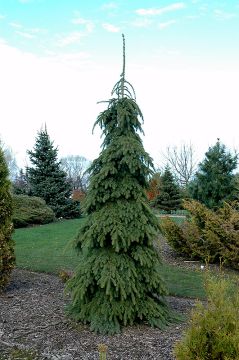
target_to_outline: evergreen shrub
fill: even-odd
[[[13,195],[13,223],[15,228],[25,227],[29,225],[38,224],[46,224],[51,222],[55,220],[55,216],[53,210],[48,206],[46,204],[44,200],[38,197],[29,196],[25,195]]]
[[[10,278],[10,276],[15,264],[14,243],[11,236],[13,231],[12,216],[12,197],[10,191],[10,182],[8,178],[9,174],[6,162],[4,156],[3,152],[0,147],[0,292],[5,288]]]
[[[190,257],[209,261],[210,262],[218,262],[222,260],[225,264],[239,270],[239,213],[233,203],[232,204],[224,203],[223,207],[222,207],[215,212],[209,209],[205,205],[193,200],[186,200],[184,204],[185,209],[189,211],[190,215],[187,220],[181,224],[177,224],[168,218],[162,219],[160,225],[162,233],[177,252]]]
[[[74,275],[69,281],[66,288],[71,294],[72,300],[67,312],[74,320],[90,324],[91,329],[97,332],[111,334],[119,332],[122,326],[130,325],[143,321],[152,326],[163,327],[172,319],[170,312],[164,297],[167,293],[161,274],[160,259],[153,242],[157,236],[159,228],[159,222],[148,205],[146,194],[148,179],[153,171],[152,159],[145,151],[139,134],[142,130],[141,126],[142,114],[135,100],[133,87],[124,79],[124,67],[121,78],[112,91],[115,97],[109,100],[107,109],[99,115],[96,122],[102,130],[104,135],[103,148],[98,158],[94,160],[90,168],[89,186],[84,205],[84,210],[87,215],[85,223],[80,229],[75,244],[79,254],[79,263]]]
[[[207,277],[206,284],[207,302],[204,306],[200,301],[193,310],[189,327],[186,331],[184,337],[175,346],[174,352],[177,360],[239,360],[239,290],[234,283],[220,276],[219,278]]]
[[[161,219],[160,226],[162,232],[171,246],[180,254],[193,258],[198,257],[198,253],[197,249],[200,236],[197,226],[189,221],[185,221],[181,224],[177,224],[174,220],[167,216]]]

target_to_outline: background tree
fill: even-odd
[[[30,190],[29,187],[29,183],[26,172],[25,173],[23,169],[20,169],[18,174],[17,174],[12,182],[13,188],[13,192],[16,194],[21,194],[25,195],[29,194]]]
[[[67,179],[66,173],[61,168],[60,163],[57,159],[58,149],[54,147],[45,128],[45,130],[41,130],[36,137],[36,142],[33,150],[28,152],[30,160],[34,167],[27,167],[27,176],[30,187],[30,195],[40,197],[44,199],[47,205],[51,207],[57,217],[71,218],[79,216],[79,205],[70,199],[71,193],[71,187]]]
[[[162,210],[168,211],[180,209],[181,207],[181,203],[182,201],[179,187],[175,180],[173,175],[171,171],[170,170],[169,166],[166,166],[164,172],[161,176],[161,181],[158,189],[159,193],[154,202],[154,206]]]
[[[215,145],[209,148],[205,155],[205,159],[199,164],[199,169],[196,174],[195,177],[190,186],[190,192],[193,198],[201,202],[211,209],[220,207],[223,201],[227,201],[235,199],[236,195],[236,187],[235,176],[233,173],[237,166],[238,156],[234,155],[227,151],[225,145],[221,144],[219,138]]]
[[[12,150],[9,146],[7,146],[0,138],[0,147],[1,147],[4,154],[5,160],[8,168],[10,180],[14,180],[16,176],[18,171],[18,167],[16,159]]]
[[[168,321],[168,309],[162,297],[166,292],[160,274],[160,259],[152,244],[158,232],[158,221],[147,204],[145,191],[153,164],[151,159],[144,149],[138,132],[142,132],[141,124],[139,119],[142,114],[132,94],[133,90],[130,85],[125,79],[124,65],[121,77],[114,87],[112,94],[117,96],[108,101],[108,108],[99,115],[95,124],[100,126],[104,135],[103,149],[98,157],[92,164],[90,168],[90,182],[85,203],[86,220],[76,240],[76,247],[80,254],[79,263],[74,276],[69,282],[67,288],[71,291],[72,302],[68,312],[74,319],[90,324],[92,330],[111,334],[119,331],[121,325],[131,324],[143,320],[154,326],[161,326]]]
[[[11,237],[13,231],[12,218],[12,198],[10,192],[10,182],[8,178],[9,174],[4,154],[0,146],[0,291],[4,289],[8,282],[10,277],[11,272],[14,267],[15,262],[14,249],[14,243]]]
[[[151,203],[153,205],[155,200],[159,194],[159,189],[161,182],[161,177],[160,172],[157,171],[150,177],[148,187],[146,191],[146,194],[148,199]]]
[[[85,157],[77,155],[69,155],[60,159],[61,167],[65,172],[67,175],[67,179],[71,185],[72,186],[72,190],[79,190],[85,193],[87,188],[88,180],[88,175],[87,171],[86,171],[89,166],[90,163]]]
[[[164,156],[168,165],[169,165],[172,172],[181,188],[185,189],[188,185],[196,171],[197,163],[195,157],[194,150],[192,144],[183,144],[179,147],[176,146],[172,147],[168,147],[166,153],[162,156]]]
[[[235,194],[237,202],[239,201],[239,173],[236,173],[235,176]]]

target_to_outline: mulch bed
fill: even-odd
[[[0,296],[0,359],[51,359],[74,360],[99,359],[98,344],[102,343],[108,345],[107,359],[121,359],[174,360],[172,350],[176,341],[180,339],[188,322],[176,323],[168,327],[164,331],[144,325],[128,327],[123,329],[122,333],[112,336],[98,335],[90,331],[88,326],[72,323],[65,317],[64,310],[68,300],[63,294],[64,285],[59,277],[41,273],[36,273],[24,270],[14,269],[12,279],[5,293]],[[191,299],[174,297],[168,297],[167,299],[172,309],[188,317],[195,301]],[[182,258],[178,258],[170,247],[162,239],[162,253],[164,260],[174,265],[198,267],[201,264],[185,263]],[[12,357],[13,349],[21,349],[22,356]],[[30,349],[36,352],[34,356],[28,357]]]

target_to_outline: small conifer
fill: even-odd
[[[190,185],[189,190],[193,198],[201,202],[209,208],[216,210],[218,208],[222,206],[224,201],[236,200],[236,179],[233,172],[237,168],[238,160],[238,154],[233,155],[226,149],[225,145],[220,142],[218,138],[215,145],[209,148],[205,155],[205,159],[199,164],[199,169]]]
[[[2,291],[6,286],[9,280],[11,272],[14,267],[15,263],[14,247],[14,243],[11,237],[13,231],[12,218],[12,199],[10,191],[10,182],[8,178],[9,174],[7,166],[2,149],[0,148],[0,291]]]
[[[57,158],[58,154],[58,149],[54,147],[46,128],[38,133],[33,151],[28,150],[28,152],[32,166],[27,168],[27,178],[29,185],[29,195],[43,198],[48,206],[52,209],[57,217],[69,218],[80,217],[80,211],[77,202],[72,201],[70,197],[72,192],[70,184],[67,180],[67,175],[61,168],[60,163]]]
[[[91,329],[98,332],[112,334],[120,331],[121,326],[131,325],[140,321],[146,321],[152,326],[163,327],[169,320],[169,311],[164,299],[166,291],[160,272],[160,258],[153,245],[154,240],[158,231],[158,221],[148,206],[145,190],[153,167],[152,160],[145,151],[138,132],[142,132],[141,124],[142,114],[135,100],[133,87],[125,80],[125,51],[124,51],[123,71],[119,80],[113,88],[112,95],[117,95],[108,101],[108,108],[99,115],[95,124],[100,126],[104,134],[103,148],[99,156],[92,164],[90,168],[90,182],[85,204],[86,221],[80,230],[76,242],[76,247],[79,253],[79,264],[73,277],[68,283],[66,289],[71,292],[72,300],[68,310],[71,317],[75,320],[90,324]],[[123,49],[125,49],[124,36],[123,38]]]
[[[167,165],[162,175],[160,181],[161,179],[160,184],[158,189],[159,193],[156,198],[154,202],[154,206],[155,206],[162,210],[168,211],[177,210],[181,208],[181,205],[182,201],[179,187],[176,182],[170,169]]]

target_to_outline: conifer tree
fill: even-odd
[[[215,209],[221,206],[224,201],[234,200],[236,197],[236,179],[233,173],[237,166],[238,158],[237,154],[233,156],[228,150],[227,152],[225,145],[221,144],[220,140],[218,139],[215,145],[209,148],[205,155],[205,159],[199,164],[199,169],[196,174],[195,177],[190,186],[190,192],[193,198],[205,204],[208,208]]]
[[[19,194],[27,195],[29,192],[29,188],[28,179],[26,174],[22,168],[19,171],[19,172],[12,183],[12,190],[14,194],[21,195]]]
[[[168,166],[166,166],[165,170],[161,177],[161,180],[159,188],[159,194],[156,199],[154,205],[160,209],[167,211],[176,210],[181,208],[181,198],[179,186],[177,184]]]
[[[77,237],[75,246],[79,253],[79,264],[73,277],[69,281],[66,289],[71,292],[72,300],[68,310],[70,316],[77,321],[90,324],[91,329],[97,332],[112,334],[120,331],[121,327],[141,321],[147,321],[150,325],[161,327],[169,321],[169,311],[164,299],[166,291],[160,272],[160,258],[153,245],[154,240],[158,231],[158,221],[148,206],[145,191],[153,166],[151,157],[145,152],[139,133],[143,131],[141,127],[142,114],[135,100],[133,88],[125,79],[125,50],[123,60],[123,71],[119,80],[114,87],[112,93],[113,98],[108,101],[108,108],[98,115],[95,125],[99,125],[104,135],[103,148],[99,156],[92,164],[90,168],[90,182],[85,204],[86,220]],[[124,36],[123,38],[123,50],[125,49]]]
[[[9,172],[7,166],[2,149],[0,148],[0,291],[2,291],[8,283],[12,269],[14,268],[15,262],[14,247],[14,243],[11,237],[13,231],[12,216],[12,198],[10,192],[10,182],[8,178]]]
[[[61,168],[60,163],[57,159],[58,149],[53,146],[53,142],[51,141],[46,128],[38,132],[34,148],[32,151],[28,150],[29,158],[34,167],[27,167],[27,177],[30,189],[30,195],[40,197],[44,199],[47,205],[51,207],[57,217],[70,218],[77,217],[80,213],[78,204],[70,199],[71,191],[71,187],[67,179],[67,175]]]

